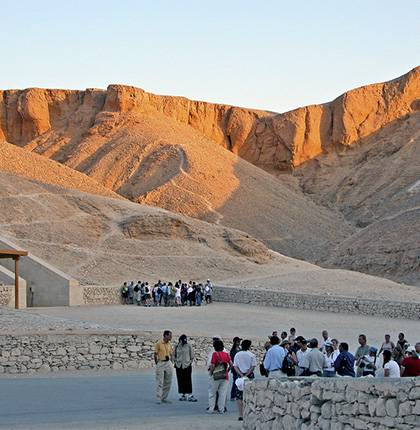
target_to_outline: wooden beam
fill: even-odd
[[[19,257],[28,255],[28,253],[29,252],[20,250],[4,249],[0,249],[0,258],[13,258],[17,256]]]
[[[14,258],[15,264],[15,309],[19,309],[19,262],[20,258],[21,257],[17,256]]]

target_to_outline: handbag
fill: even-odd
[[[220,359],[219,355],[220,354],[216,353],[217,358],[217,362],[213,371],[213,375],[212,375],[214,380],[221,380],[226,379],[226,364],[221,362]]]

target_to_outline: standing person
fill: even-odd
[[[395,347],[395,345],[391,340],[391,338],[389,334],[385,334],[385,341],[383,342],[379,351],[378,354],[379,355],[385,350],[393,351]]]
[[[415,350],[418,356],[420,357],[420,342],[417,342],[415,345]]]
[[[323,377],[335,377],[336,375],[336,371],[334,365],[335,360],[338,355],[339,354],[334,354],[334,350],[333,347],[332,342],[326,342],[325,345],[325,350],[324,354],[327,366],[324,368],[323,373]]]
[[[349,351],[349,347],[347,343],[341,341],[339,348],[340,353],[334,362],[334,366],[336,370],[338,375],[342,376],[346,376],[355,377],[354,367],[355,359],[353,355]]]
[[[420,359],[416,351],[415,347],[409,346],[406,350],[406,357],[402,360],[401,365],[401,376],[406,377],[420,377]]]
[[[209,279],[207,279],[207,281],[205,285],[205,299],[207,304],[213,303],[212,302],[213,286]]]
[[[324,368],[328,367],[326,359],[324,355],[318,348],[318,340],[315,338],[311,339],[309,347],[312,348],[307,357],[309,376],[313,376],[314,375],[318,376],[322,376]]]
[[[155,344],[154,360],[156,365],[156,395],[159,403],[171,403],[167,399],[171,387],[172,375],[172,365],[171,361],[172,353],[172,346],[171,342],[172,338],[172,332],[166,329],[163,333],[163,339]]]
[[[286,355],[284,348],[279,345],[280,339],[276,336],[271,336],[270,341],[271,346],[266,352],[264,360],[263,365],[268,374],[269,378],[283,377],[287,376],[282,371],[283,362]]]
[[[296,330],[293,326],[291,329],[290,327],[290,333],[288,337],[288,339],[291,345],[295,342],[296,336]]]
[[[364,367],[360,366],[362,362],[363,357],[365,357],[369,352],[370,347],[367,343],[367,339],[365,334],[360,334],[358,338],[359,346],[356,351],[355,356],[357,371],[356,375],[357,377],[361,377],[363,375],[363,371]]]
[[[287,339],[288,335],[286,331],[282,331],[280,336],[281,340],[281,342],[282,342]]]
[[[392,353],[392,357],[399,365],[403,358],[404,358],[406,349],[409,345],[405,337],[404,333],[399,333],[397,343]]]
[[[121,294],[123,302],[123,304],[128,304],[128,289],[127,282],[124,282],[122,287],[121,290]]]
[[[234,337],[233,340],[233,344],[229,354],[230,354],[231,359],[232,363],[234,363],[234,359],[236,355],[241,349],[240,345],[242,340],[242,339],[238,337]],[[231,372],[232,370],[232,376],[233,378],[231,390],[230,399],[232,401],[236,399],[237,387],[235,383],[238,376],[236,372],[235,368],[233,365]]]
[[[321,352],[324,352],[325,350],[325,343],[327,342],[331,342],[331,340],[330,338],[327,330],[323,330],[322,332],[322,336],[320,344],[320,348]]]
[[[359,367],[362,368],[362,375],[360,376],[375,376],[376,374],[377,367],[376,363],[377,359],[377,354],[378,350],[374,347],[370,347],[367,355],[364,356],[361,360]]]
[[[310,350],[307,345],[307,341],[302,337],[297,340],[298,344],[299,344],[300,348],[296,353],[297,361],[297,365],[295,369],[295,375],[298,376],[307,376],[309,371],[309,366],[308,362],[307,357],[310,351]]]
[[[175,288],[176,288],[175,295],[175,305],[177,306],[181,306],[181,285],[177,284]]]
[[[392,354],[389,350],[385,350],[383,353],[383,361],[384,377],[398,378],[401,376],[400,373],[400,368],[397,362],[392,359]]]
[[[218,410],[220,414],[225,413],[226,398],[229,385],[229,373],[232,363],[229,354],[224,351],[224,343],[220,340],[216,340],[214,343],[214,348],[215,350],[212,355],[211,362],[209,370],[209,374],[212,379],[211,384],[211,389],[209,397],[209,404],[208,413],[212,413],[216,412],[215,408],[216,404],[216,397],[218,397]]]
[[[235,355],[233,364],[234,364],[235,373],[237,374],[242,383],[237,387],[236,396],[238,407],[239,415],[238,420],[243,422],[243,386],[244,378],[254,379],[254,370],[256,366],[256,355],[249,351],[252,344],[250,340],[243,340],[241,344],[241,350]]]
[[[131,281],[129,285],[128,286],[128,300],[129,304],[134,304],[134,281]]]
[[[174,361],[176,372],[178,387],[178,393],[181,394],[180,401],[187,401],[196,402],[197,400],[192,394],[192,366],[194,358],[194,353],[191,345],[188,343],[187,336],[184,334],[179,337],[179,341],[174,350]]]

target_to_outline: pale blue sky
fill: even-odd
[[[395,78],[419,64],[420,55],[420,2],[416,0],[324,0],[288,1],[208,0],[92,1],[0,0],[0,25],[1,54],[0,89],[38,87],[83,89],[87,87],[105,88],[109,83],[122,83],[137,86],[156,93],[185,96],[190,98],[279,111],[283,111],[307,104],[324,102],[332,99],[348,89],[365,84]]]

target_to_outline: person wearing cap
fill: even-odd
[[[191,344],[188,343],[187,336],[184,334],[179,337],[179,341],[174,350],[174,361],[178,386],[178,391],[181,396],[179,400],[184,401],[196,402],[197,400],[192,394],[192,366],[194,358],[194,353]]]
[[[286,352],[283,347],[280,346],[280,339],[276,336],[271,336],[270,341],[271,346],[266,352],[263,364],[264,368],[268,372],[268,376],[271,378],[283,377],[286,376],[282,371],[283,361],[286,355]]]
[[[355,355],[356,365],[357,369],[356,376],[359,377],[363,375],[363,367],[360,366],[361,363],[364,356],[368,355],[368,354],[370,346],[367,344],[367,340],[366,335],[362,334],[360,334],[358,338],[359,346],[356,351]]]
[[[405,358],[401,361],[401,376],[406,377],[420,377],[420,359],[416,351],[416,347],[410,346],[406,350],[406,354]]]
[[[172,332],[166,329],[163,333],[163,339],[155,344],[154,359],[156,366],[156,395],[159,403],[171,403],[167,399],[171,387],[172,377],[172,365],[171,361],[172,355],[172,346],[171,342],[172,338]]]
[[[377,369],[377,365],[376,365],[378,349],[377,348],[372,346],[368,349],[368,354],[363,357],[360,362],[359,366],[362,370],[362,376],[366,377],[367,376],[375,376],[376,374]]]
[[[243,420],[243,384],[245,378],[250,379],[254,379],[254,370],[256,366],[256,355],[249,351],[252,344],[250,340],[243,340],[241,344],[241,349],[235,356],[233,364],[234,364],[235,372],[237,376],[238,384],[234,383],[237,387],[236,393],[236,397],[238,406],[239,415],[238,420],[241,421]]]
[[[237,336],[233,338],[233,342],[232,347],[229,353],[233,364],[236,354],[241,350],[241,346],[240,346],[242,339]],[[232,380],[233,378],[231,390],[230,399],[232,401],[236,400],[237,388],[236,384],[236,380],[238,377],[234,365],[231,370],[232,374]]]

